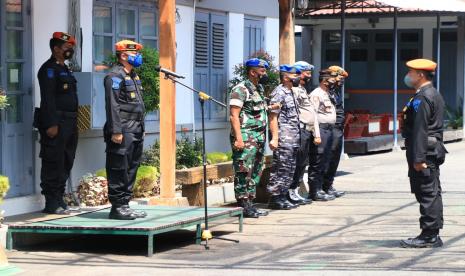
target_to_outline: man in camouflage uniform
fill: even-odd
[[[273,105],[278,104],[278,108],[270,111],[270,130],[272,134],[270,144],[270,148],[274,151],[270,179],[267,189],[271,196],[270,200],[268,205],[270,209],[287,210],[298,207],[287,200],[286,196],[293,179],[296,166],[296,162],[297,152],[300,145],[300,130],[298,108],[297,103],[292,88],[300,85],[300,69],[287,65],[281,65],[280,70],[281,84],[272,91],[270,104]]]
[[[267,62],[260,59],[255,58],[246,61],[247,75],[247,79],[234,87],[231,92],[230,98],[231,144],[233,155],[233,163],[235,174],[234,182],[235,196],[240,206],[244,208],[244,217],[255,218],[268,215],[267,211],[257,209],[253,204],[256,194],[256,185],[259,183],[262,172],[264,152],[264,147],[266,139],[266,126],[267,122],[266,103],[264,99],[264,90],[263,85],[267,82],[268,78],[266,71],[269,66]]]

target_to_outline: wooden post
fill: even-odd
[[[175,198],[175,173],[176,151],[176,133],[175,110],[176,102],[175,85],[171,80],[164,79],[162,72],[160,75],[160,174],[160,198],[156,198],[150,199],[149,204],[158,205],[188,205],[186,198]],[[159,23],[159,37],[160,47],[159,56],[160,66],[175,72],[176,57],[175,28],[175,0],[159,0],[159,12],[160,16]]]
[[[280,40],[279,45],[280,49],[279,54],[279,60],[280,64],[293,64],[295,61],[295,47],[294,24],[294,20],[292,11],[293,1],[295,0],[279,0],[279,38]]]

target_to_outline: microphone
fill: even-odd
[[[184,79],[185,77],[178,74],[167,69],[163,68],[158,65],[155,68],[155,69],[157,72],[161,72],[165,74],[165,77],[171,76],[177,78]]]

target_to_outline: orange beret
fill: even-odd
[[[412,68],[410,69],[420,70],[431,71],[435,71],[437,64],[434,62],[430,60],[426,59],[414,59],[416,60],[411,60],[406,63],[407,67]]]
[[[124,40],[120,41],[115,44],[115,48],[117,52],[124,51],[138,51],[142,49],[143,47],[142,45],[133,41],[129,40]]]
[[[53,38],[59,39],[65,42],[69,43],[73,45],[77,44],[76,43],[75,37],[67,33],[61,32],[54,32],[53,34]]]
[[[339,66],[334,65],[327,68],[331,71],[334,72],[338,75],[343,76],[341,77],[347,78],[349,76],[347,72],[343,68]]]

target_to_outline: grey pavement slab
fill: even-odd
[[[336,179],[336,188],[347,191],[347,195],[332,202],[316,203],[288,211],[272,211],[269,216],[256,219],[245,219],[244,233],[237,233],[237,220],[231,220],[229,224],[211,225],[215,236],[240,240],[239,244],[217,239],[211,240],[209,252],[194,243],[194,231],[184,231],[166,234],[155,240],[157,251],[152,258],[143,257],[145,240],[132,237],[125,238],[86,236],[67,238],[51,243],[23,247],[16,251],[8,252],[10,263],[21,269],[23,275],[225,275],[444,275],[465,274],[465,142],[446,144],[450,153],[441,171],[444,204],[445,226],[441,234],[445,247],[433,249],[404,249],[399,246],[399,239],[415,236],[419,233],[418,218],[418,205],[410,192],[404,151],[353,157],[341,162],[340,175]]]

